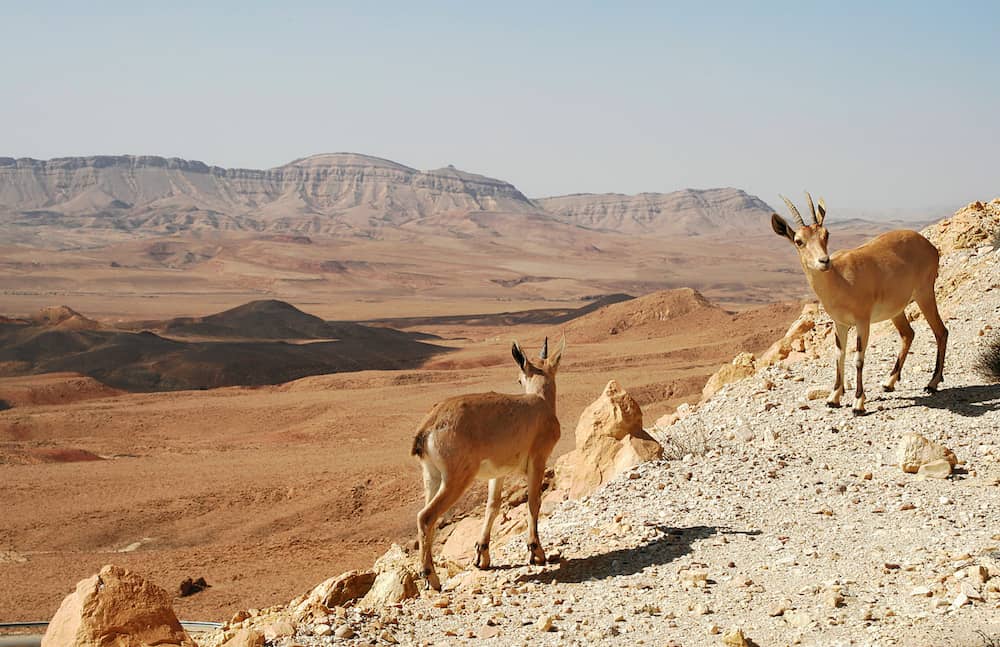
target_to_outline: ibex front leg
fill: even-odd
[[[870,323],[869,321],[865,321],[857,323],[857,353],[855,359],[857,385],[856,386],[855,402],[851,412],[855,415],[863,415],[866,413],[865,408],[865,396],[863,382],[863,371],[866,349],[868,344]]]
[[[838,353],[836,364],[836,374],[835,383],[827,401],[828,407],[841,407],[841,398],[844,392],[844,375],[847,337],[850,328],[848,325],[835,322],[835,336]]]
[[[476,551],[475,566],[481,569],[489,569],[491,561],[489,549],[492,525],[500,509],[504,481],[503,476],[489,480],[488,495],[483,526],[480,538],[475,547]]]

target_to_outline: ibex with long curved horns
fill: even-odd
[[[831,255],[827,251],[829,234],[824,225],[826,206],[821,198],[817,210],[808,191],[806,195],[814,223],[806,226],[795,205],[782,195],[798,226],[793,229],[778,214],[772,214],[771,223],[774,231],[794,244],[808,282],[836,326],[836,342],[839,353],[835,383],[827,402],[829,406],[839,407],[844,390],[844,368],[847,334],[851,326],[857,327],[856,389],[853,413],[865,413],[865,397],[862,378],[865,353],[869,339],[870,324],[892,319],[902,339],[902,348],[890,375],[883,385],[884,390],[893,391],[915,335],[905,313],[906,305],[915,300],[932,330],[938,343],[935,369],[926,390],[934,393],[942,380],[948,333],[939,315],[935,297],[934,284],[938,274],[939,254],[935,246],[917,232],[905,230],[887,232],[854,249],[838,251]]]
[[[487,479],[489,484],[485,518],[480,539],[476,544],[475,566],[485,569],[490,565],[489,543],[492,526],[500,507],[504,476],[519,472],[527,477],[529,525],[529,559],[531,564],[545,564],[546,557],[539,540],[537,528],[543,478],[547,460],[561,434],[555,406],[556,393],[555,378],[565,345],[565,340],[550,358],[546,338],[537,364],[527,359],[516,342],[512,346],[512,354],[521,371],[519,381],[526,392],[522,395],[486,393],[457,396],[437,403],[422,422],[415,437],[411,453],[421,461],[425,494],[425,505],[417,518],[423,574],[430,588],[441,588],[432,558],[432,545],[439,518],[461,497],[475,479]]]

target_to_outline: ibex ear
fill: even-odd
[[[826,207],[824,199],[820,198],[818,202],[817,217],[817,224],[822,226],[825,218],[826,212]]]
[[[547,362],[547,366],[551,372],[557,371],[566,345],[566,340],[564,335],[558,348],[549,358]]]
[[[771,219],[772,228],[775,233],[794,242],[794,230],[791,229],[784,219],[777,214],[773,212]]]
[[[511,351],[514,359],[520,368],[524,371],[527,360],[525,356],[521,350],[517,342],[513,342]]]

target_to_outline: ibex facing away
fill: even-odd
[[[412,454],[421,461],[426,503],[417,518],[423,574],[430,588],[441,588],[432,558],[432,545],[439,518],[464,494],[475,478],[489,480],[487,505],[481,536],[475,547],[477,567],[485,569],[490,565],[489,543],[492,525],[500,507],[504,476],[519,472],[527,477],[530,563],[540,565],[547,561],[540,542],[537,529],[542,483],[547,460],[560,436],[560,426],[556,415],[555,400],[556,396],[555,377],[565,345],[565,338],[558,350],[549,358],[547,337],[537,365],[526,358],[516,342],[512,345],[512,354],[521,371],[519,379],[525,390],[523,395],[484,393],[452,397],[436,404],[421,424],[414,440]]]
[[[829,234],[824,224],[826,205],[821,198],[817,210],[810,195],[806,193],[814,224],[806,225],[793,203],[782,196],[797,223],[797,228],[791,228],[778,214],[772,214],[772,227],[777,234],[790,240],[795,246],[808,282],[836,326],[836,343],[839,352],[835,384],[827,402],[829,406],[838,407],[844,391],[844,368],[847,334],[851,326],[857,327],[856,386],[854,414],[864,414],[865,406],[862,372],[871,324],[891,319],[902,338],[902,348],[893,369],[883,387],[885,391],[893,391],[915,334],[904,311],[909,302],[916,302],[935,335],[937,346],[936,366],[926,390],[934,393],[942,380],[948,332],[939,315],[935,297],[934,284],[938,274],[939,254],[935,246],[917,232],[905,230],[887,232],[854,249],[842,250],[830,255],[827,250]]]

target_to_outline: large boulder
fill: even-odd
[[[373,569],[376,574],[374,581],[366,594],[358,603],[358,607],[365,609],[379,609],[419,595],[416,583],[417,575],[409,557],[398,544],[392,544],[389,550],[375,562]]]
[[[897,448],[897,462],[903,471],[909,473],[916,473],[920,470],[921,466],[943,460],[953,467],[957,464],[957,458],[951,450],[916,433],[908,433],[903,435]]]
[[[326,580],[315,587],[308,593],[292,601],[288,606],[289,610],[294,617],[301,620],[315,613],[324,614],[333,607],[344,606],[349,602],[362,598],[371,590],[377,574],[373,571],[362,571],[352,570]]]
[[[816,358],[833,332],[834,325],[818,303],[809,303],[804,305],[799,317],[789,327],[784,336],[772,344],[760,357],[756,363],[758,368],[772,365],[784,360],[791,361],[808,358]]]
[[[181,626],[172,608],[172,595],[130,571],[120,567],[109,565],[103,567],[99,573],[79,582],[75,591],[67,596],[52,619],[42,640],[42,647],[65,647],[71,645],[78,647],[197,647]]]
[[[576,450],[560,458],[556,467],[556,487],[567,492],[574,498],[584,496],[621,473],[643,462],[660,458],[663,452],[661,445],[643,430],[641,409],[638,404],[615,380],[611,380],[599,397],[583,411],[575,431]]]
[[[702,396],[702,401],[709,399],[726,385],[753,375],[756,370],[754,354],[746,352],[741,352],[728,364],[723,365],[719,370],[710,377],[703,389]]]

